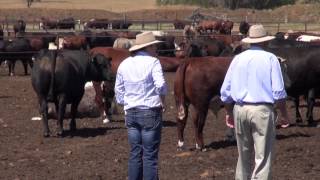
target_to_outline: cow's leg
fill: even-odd
[[[15,72],[14,73],[15,65],[16,60],[7,60],[9,71],[9,76],[14,76]]]
[[[50,133],[50,131],[48,125],[48,106],[47,102],[45,98],[39,98],[40,109],[40,113],[42,117],[43,126],[44,130],[43,135],[45,137],[49,137]]]
[[[302,123],[302,119],[299,109],[299,95],[298,97],[294,97],[294,101],[296,114],[296,123]]]
[[[21,60],[24,68],[24,71],[25,75],[28,75],[28,60]]]
[[[315,102],[315,89],[313,88],[308,91],[307,100],[307,112],[306,117],[307,115],[308,125],[311,126],[315,126],[316,124],[313,118],[313,110]]]
[[[178,112],[178,117],[176,118],[177,126],[178,142],[178,146],[177,144],[178,149],[176,150],[183,150],[184,148],[184,131],[186,124],[186,123],[188,116],[188,106],[184,106],[183,108],[182,104],[178,109],[179,109]],[[183,116],[181,116],[181,111],[184,111]]]
[[[77,109],[80,102],[80,101],[81,100],[77,101],[71,104],[71,120],[69,126],[71,132],[74,132],[76,129],[76,123],[75,119],[77,114]]]
[[[28,63],[31,69],[33,68],[33,59],[29,59],[31,60],[28,60]],[[33,58],[34,58],[34,57],[33,56]]]
[[[207,114],[208,110],[208,106],[203,107],[205,108],[201,108],[195,107],[195,112],[192,118],[193,120],[194,125],[194,129],[196,144],[196,149],[198,149],[202,151],[206,151],[205,147],[204,149],[203,134],[203,130]]]
[[[104,112],[103,117],[103,123],[107,123],[111,121],[112,115],[112,104],[114,100],[114,84],[112,83],[104,82],[102,85],[102,89],[103,109]]]
[[[58,114],[57,123],[57,136],[62,136],[63,134],[63,121],[65,113],[66,107],[66,101],[64,96],[60,96],[59,98],[58,96],[58,107],[57,116]]]

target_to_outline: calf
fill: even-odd
[[[99,54],[92,56],[83,51],[70,51],[72,50],[57,51],[41,50],[34,64],[31,79],[33,88],[37,95],[40,107],[44,129],[44,136],[48,137],[50,133],[48,125],[48,102],[54,102],[57,111],[58,121],[57,133],[58,137],[63,135],[63,121],[67,104],[71,104],[71,113],[70,130],[73,131],[76,129],[76,124],[75,119],[79,103],[84,93],[84,86],[86,81],[113,81],[114,77],[111,72],[111,65],[110,60]]]

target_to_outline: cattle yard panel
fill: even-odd
[[[285,32],[289,30],[297,31],[314,32],[320,32],[320,25],[316,23],[310,22],[290,22],[286,23],[282,22],[258,22],[265,26],[269,33],[273,34],[280,31]],[[173,24],[174,20],[171,21],[167,20],[130,20],[133,25],[129,27],[129,30],[157,30],[170,31],[174,30]],[[13,24],[17,21],[15,20],[6,18],[6,19],[0,22],[1,25],[6,35],[10,36],[13,31]],[[76,20],[77,24],[76,23],[75,29],[63,29],[65,30],[57,29],[51,29],[47,31],[49,32],[80,32],[84,30],[83,25],[84,21]],[[34,20],[32,21],[26,21],[27,26],[26,27],[26,31],[31,32],[45,32],[45,30],[41,30],[39,25],[40,21]],[[232,32],[238,32],[240,22],[235,22]],[[100,31],[100,29],[94,29],[92,30]],[[107,30],[112,30],[111,28]],[[248,22],[251,24],[253,23]]]

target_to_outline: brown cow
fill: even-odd
[[[186,61],[180,65],[176,73],[174,84],[174,92],[177,110],[177,119],[178,141],[178,147],[179,149],[184,147],[184,137],[183,133],[188,115],[188,106],[192,103],[194,111],[192,118],[194,126],[195,137],[196,143],[196,149],[205,150],[204,146],[203,137],[203,130],[205,122],[209,107],[213,110],[211,99],[214,97],[219,96],[221,86],[228,68],[232,60],[232,57],[199,57],[197,58],[191,58]]]
[[[219,29],[220,34],[225,34],[230,35],[233,28],[233,24],[234,24],[232,21],[228,20],[224,21],[222,21],[220,31]]]
[[[220,20],[204,20],[202,21],[198,24],[196,28],[199,33],[202,34],[207,33],[207,31],[212,32],[210,33],[216,32],[217,34],[220,30],[222,25],[222,21]]]

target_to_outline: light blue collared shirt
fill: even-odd
[[[149,55],[143,51],[139,51],[136,56],[126,58],[119,66],[117,72],[115,86],[115,93],[116,99],[118,103],[124,105],[124,110],[132,108],[139,108],[143,109],[155,107],[160,107],[162,104],[161,100],[160,95],[166,95],[167,91],[167,86],[163,74],[162,68],[159,60],[156,58]]]
[[[251,48],[234,57],[233,61],[231,63],[226,75],[222,86],[220,91],[221,95],[221,99],[223,102],[230,103],[234,102],[239,103],[274,103],[275,100],[286,98],[287,95],[285,89],[281,69],[279,62],[277,58],[274,54],[267,52],[256,46],[252,46]]]

